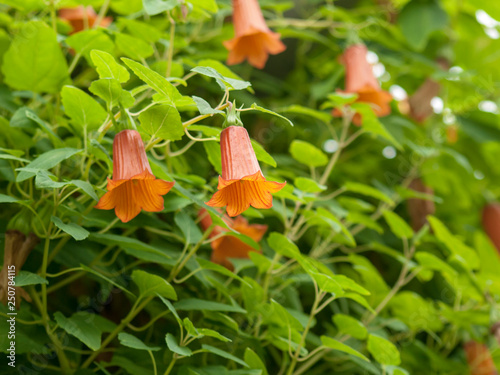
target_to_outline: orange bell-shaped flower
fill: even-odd
[[[97,15],[95,11],[91,6],[85,7],[82,5],[74,8],[63,8],[59,10],[59,16],[60,18],[69,22],[73,29],[71,33],[76,33],[85,29],[85,22],[88,22],[88,28],[92,28],[95,23],[97,19]],[[98,26],[107,27],[111,24],[113,18],[109,17],[104,17],[100,22]]]
[[[407,203],[408,212],[411,220],[411,225],[414,231],[419,231],[427,222],[427,216],[434,214],[436,209],[434,201],[425,199],[417,198],[410,198]],[[410,183],[408,188],[417,192],[430,195],[434,195],[433,189],[426,185],[424,183],[420,178],[414,178]]]
[[[339,92],[352,93],[356,93],[358,96],[356,102],[369,103],[378,117],[382,117],[390,114],[391,109],[389,104],[393,97],[387,92],[381,89],[379,84],[373,73],[371,64],[367,61],[367,47],[361,44],[356,44],[347,48],[341,58],[341,62],[345,65],[345,90]],[[357,113],[353,118],[353,123],[360,126],[362,121],[361,115]],[[335,108],[332,113],[335,116],[341,116],[342,112]]]
[[[482,224],[485,231],[496,248],[500,255],[500,203],[491,203],[486,205],[483,209],[482,214]]]
[[[221,132],[220,140],[222,169],[222,176],[219,176],[218,190],[206,204],[215,207],[222,207],[226,206],[227,214],[232,217],[239,215],[250,207],[267,209],[272,207],[272,194],[282,189],[286,183],[282,183],[267,181],[264,177],[262,173],[250,140],[247,130],[241,126],[229,126]]]
[[[211,261],[221,265],[231,270],[235,269],[229,259],[233,258],[248,259],[250,251],[260,252],[234,236],[221,236],[211,242],[212,252]],[[247,220],[240,215],[233,220],[225,214],[222,218],[227,225],[238,232],[245,235],[259,243],[269,227],[267,225],[253,224],[249,224]],[[212,220],[206,209],[201,209],[197,215],[201,218],[200,225],[204,231],[212,225]],[[209,236],[209,238],[213,238],[222,234],[229,230],[219,226],[215,226]]]
[[[277,54],[283,52],[286,48],[284,44],[280,41],[280,35],[271,31],[267,26],[261,11],[258,0],[233,0],[233,23],[235,31],[235,38],[224,42],[224,46],[230,51],[227,62],[230,65],[237,64],[243,62],[246,58],[252,66],[261,69],[265,66],[269,54]]]
[[[485,344],[470,340],[464,344],[464,348],[466,356],[470,371],[470,375],[498,375],[497,371],[490,352],[488,348]]]
[[[424,82],[415,92],[409,99],[410,111],[410,116],[417,121],[421,123],[423,122],[434,113],[431,103],[432,99],[439,94],[441,88],[439,83],[429,78],[424,81]]]
[[[116,135],[113,144],[113,179],[108,179],[107,191],[95,207],[99,209],[115,209],[116,216],[123,222],[128,222],[138,215],[142,209],[151,212],[158,212],[164,209],[164,201],[162,196],[168,193],[173,186],[175,182],[169,182],[156,178],[153,174],[148,161],[143,142],[139,133],[134,130],[123,130]]]

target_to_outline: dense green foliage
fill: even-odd
[[[486,202],[500,198],[500,118],[496,105],[500,92],[500,27],[484,14],[500,19],[500,4],[496,1],[462,0],[259,1],[269,27],[280,34],[287,51],[271,57],[262,71],[245,63],[228,67],[225,63],[228,53],[222,42],[233,38],[230,0],[3,0],[0,6],[0,233],[13,229],[40,238],[16,279],[17,288],[16,368],[2,365],[0,373],[261,375],[342,374],[465,374],[469,372],[462,343],[472,340],[486,343],[499,366],[500,350],[489,328],[500,319],[500,258],[481,227],[481,211]],[[275,195],[271,210],[248,209],[243,215],[252,223],[267,224],[268,230],[260,244],[237,232],[231,234],[257,249],[248,259],[233,259],[234,272],[210,261],[212,238],[198,226],[200,208],[207,208],[215,224],[227,227],[216,210],[205,205],[215,191],[221,167],[219,139],[228,106],[235,102],[267,179],[288,184]],[[159,213],[144,212],[125,224],[113,212],[94,209],[113,171],[112,146],[114,135],[124,128],[135,128],[141,133],[155,177],[176,182]],[[353,103],[357,96],[337,93],[344,87],[344,68],[339,58],[353,36],[366,43],[383,89],[395,94],[391,115],[378,119],[367,104]],[[420,124],[409,116],[404,92],[411,96],[427,78],[440,84],[433,114]],[[83,31],[71,34],[71,26],[58,16],[61,8],[92,4],[100,18],[111,17],[113,22],[105,28],[90,27],[88,18]],[[420,230],[413,231],[407,200],[433,201],[437,209]],[[7,353],[8,307],[0,304],[0,349]],[[419,176],[434,194],[425,194],[409,189],[410,182]],[[361,128],[350,123],[354,111],[364,114]],[[344,107],[344,117],[332,117],[332,108]],[[457,142],[450,134],[458,129]]]

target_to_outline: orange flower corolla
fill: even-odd
[[[427,222],[427,215],[434,215],[436,210],[434,201],[425,199],[416,198],[412,198],[408,200],[407,205],[408,211],[410,218],[411,225],[414,231],[419,231]],[[434,195],[434,190],[428,186],[419,178],[414,178],[410,183],[408,188],[417,192],[430,195]]]
[[[485,231],[496,248],[500,255],[500,203],[490,203],[485,205],[482,212],[482,224]]]
[[[76,33],[85,29],[85,19],[87,19],[88,24],[88,28],[92,28],[95,23],[97,19],[97,14],[91,6],[86,7],[86,8],[82,5],[74,8],[63,8],[59,10],[59,17],[64,20],[68,21],[72,28],[72,33]],[[105,17],[100,21],[99,25],[106,28],[110,25],[112,21],[112,17]]]
[[[277,192],[283,188],[286,183],[282,183],[267,181],[262,173],[246,129],[241,126],[229,126],[222,131],[220,139],[222,170],[222,176],[219,176],[218,190],[206,204],[215,207],[222,207],[226,206],[227,214],[232,217],[239,215],[251,206],[262,209],[268,209],[272,207],[272,197],[271,193]]]
[[[174,182],[169,182],[156,178],[153,174],[148,161],[143,142],[139,133],[134,130],[124,130],[116,135],[113,144],[113,179],[108,179],[107,191],[95,207],[99,209],[115,209],[116,216],[123,222],[128,222],[138,215],[142,209],[151,212],[158,212],[164,209],[164,201],[162,196],[168,193],[174,184]]]
[[[345,90],[338,92],[351,93],[356,93],[358,97],[355,102],[367,103],[371,105],[375,113],[379,118],[390,114],[391,109],[389,104],[393,97],[387,92],[381,89],[379,83],[373,73],[371,64],[367,61],[367,47],[361,44],[356,44],[347,48],[341,58],[341,62],[345,65]],[[353,118],[353,123],[359,126],[363,122],[360,114],[356,113]],[[335,116],[341,116],[342,112],[335,108],[332,113]]]
[[[260,252],[234,236],[221,236],[211,242],[212,252],[211,261],[221,265],[233,271],[233,266],[229,259],[232,258],[249,258],[249,251]],[[236,231],[249,237],[256,242],[260,241],[268,229],[268,225],[253,224],[249,224],[247,220],[241,216],[236,217],[234,220],[224,214],[223,220],[230,227]],[[206,209],[200,209],[198,216],[201,218],[200,225],[204,231],[212,225],[212,220]],[[229,230],[220,226],[215,226],[209,236],[209,238],[213,238],[222,234]]]
[[[410,116],[420,123],[424,122],[424,121],[434,113],[431,103],[432,99],[439,94],[441,88],[439,83],[433,80],[428,78],[424,82],[417,90],[409,99],[410,111]]]
[[[488,348],[485,344],[474,341],[469,341],[464,344],[464,348],[466,356],[470,371],[470,375],[498,375],[497,371],[490,352]]]
[[[265,66],[269,54],[277,54],[283,52],[286,48],[284,44],[280,41],[280,35],[271,31],[267,26],[257,0],[233,0],[233,23],[235,31],[235,38],[224,42],[224,46],[230,51],[227,62],[230,65],[241,63],[246,59],[254,67],[261,69]]]

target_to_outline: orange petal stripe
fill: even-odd
[[[259,171],[253,175],[245,177],[239,180],[225,180],[219,177],[219,183],[218,187],[219,191],[215,193],[210,201],[206,202],[207,205],[217,207],[227,206],[227,214],[232,217],[239,215],[251,206],[255,208],[265,208],[267,209],[272,207],[272,194],[282,189],[286,183],[282,183],[266,181],[261,172]]]

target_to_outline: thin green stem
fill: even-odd
[[[174,366],[176,361],[177,361],[177,354],[174,353],[173,357],[166,370],[163,375],[169,375]]]
[[[81,368],[87,368],[94,360],[113,340],[137,315],[154,297],[150,296],[145,299],[141,304],[138,304],[139,298],[134,305],[127,316],[123,319],[119,325],[110,333],[102,343],[100,348],[96,351],[92,353],[82,365]]]
[[[174,266],[169,276],[168,280],[169,282],[175,279],[176,277],[180,272],[186,264],[196,252],[203,243],[208,237],[212,231],[216,224],[212,224],[211,226],[207,228],[200,240],[193,246],[186,256],[182,259],[178,265]]]
[[[319,304],[325,295],[324,291],[319,293],[317,285],[314,281],[315,289],[315,298],[308,321],[305,327],[299,343],[296,349],[290,365],[286,374],[288,375],[292,375],[294,371],[300,355],[300,350],[304,347],[307,335],[309,331],[314,318],[318,311]]]

